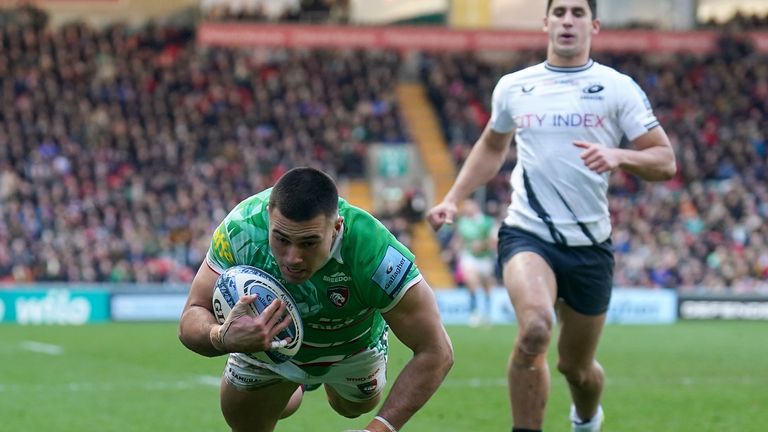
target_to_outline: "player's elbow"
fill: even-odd
[[[443,362],[445,373],[446,375],[452,368],[454,364],[454,355],[453,348],[449,346],[449,349],[444,358],[444,364]]]
[[[665,158],[665,162],[657,162],[652,165],[650,165],[645,168],[634,172],[637,175],[644,180],[649,181],[666,181],[671,179],[677,174],[677,166],[673,155],[671,158]]]
[[[182,317],[182,318],[177,329],[177,337],[183,346],[192,351],[206,357],[214,357],[222,354],[212,348],[206,337],[208,335],[198,334],[191,328],[195,325],[191,325]]]
[[[178,338],[182,345],[191,351],[205,357],[217,357],[223,354],[201,340],[190,336],[184,333],[181,329],[178,333]]]
[[[189,336],[185,330],[185,326],[184,327],[183,323],[180,323],[177,330],[177,337],[179,341],[180,341],[182,345],[191,350],[193,350],[190,337]]]
[[[660,169],[659,176],[658,180],[662,181],[666,181],[672,179],[676,175],[677,171],[677,166],[674,158],[667,163]]]
[[[415,356],[421,359],[420,362],[433,374],[441,380],[445,378],[452,367],[454,363],[454,353],[452,345],[446,334],[445,337],[437,341],[434,341],[413,352]]]
[[[440,371],[445,375],[448,373],[453,366],[454,362],[454,351],[451,342],[447,335],[446,335],[445,339],[436,350],[435,358],[436,358],[435,362]]]

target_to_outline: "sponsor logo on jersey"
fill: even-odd
[[[378,383],[376,379],[373,379],[373,380],[367,383],[360,384],[356,385],[360,392],[361,392],[366,395],[371,395],[375,393],[378,387]]]
[[[350,383],[355,382],[363,382],[368,381],[375,380],[375,376],[379,373],[380,369],[381,368],[376,368],[376,370],[368,374],[367,376],[363,377],[346,377],[345,380]]]
[[[243,384],[250,384],[255,383],[260,381],[259,377],[255,376],[245,376],[238,373],[238,371],[231,367],[228,367],[228,372],[231,378],[233,378]]]
[[[604,124],[606,117],[598,114],[590,113],[565,113],[561,114],[556,114],[552,116],[552,126],[557,127],[573,127],[596,128],[605,128]]]
[[[372,278],[373,281],[391,297],[394,298],[399,291],[413,263],[394,247],[390,245],[387,250]]]
[[[582,89],[582,93],[584,93],[581,98],[582,99],[602,100],[605,98],[597,93],[601,93],[605,88],[602,84],[592,84]]]
[[[321,330],[335,330],[346,327],[355,322],[356,317],[349,317],[347,318],[319,318],[318,323],[312,323],[310,322],[304,324],[312,329]],[[335,343],[331,345],[342,344],[340,343]],[[347,341],[341,342],[346,343]]]
[[[596,113],[569,113],[564,113],[542,114],[540,115],[531,113],[515,116],[514,120],[517,127],[523,129],[527,128],[548,127],[563,127],[604,128],[607,117]]]
[[[347,303],[349,296],[349,288],[345,286],[336,286],[327,288],[327,295],[329,300],[333,304],[338,308],[342,307]]]
[[[532,92],[535,88],[536,86],[534,85],[526,87],[525,85],[521,86],[521,89],[524,94],[528,94]]]
[[[604,90],[605,87],[600,84],[593,84],[581,90],[585,93],[592,94],[598,93]]]
[[[227,263],[231,264],[234,263],[234,257],[231,246],[224,229],[221,225],[214,233],[212,240],[212,249],[217,256],[221,258]]]
[[[347,282],[351,281],[351,277],[342,272],[338,272],[328,276],[329,275],[324,275],[321,279],[325,282],[332,283]]]

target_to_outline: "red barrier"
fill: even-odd
[[[311,47],[392,48],[406,50],[412,49],[450,51],[502,51],[526,49],[543,49],[547,42],[546,33],[537,31],[514,31],[458,30],[436,27],[368,27],[300,25],[224,23],[202,23],[198,29],[198,42],[203,45],[226,46]],[[592,40],[595,51],[654,52],[671,53],[685,51],[697,53],[713,52],[717,47],[717,39],[720,33],[713,31],[663,32],[624,30],[604,30]],[[746,33],[760,52],[768,52],[768,32]]]

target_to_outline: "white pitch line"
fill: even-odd
[[[79,393],[92,392],[97,393],[123,391],[131,389],[140,389],[150,391],[171,391],[192,389],[202,387],[219,387],[221,380],[220,376],[200,375],[185,379],[173,381],[140,381],[118,382],[79,382],[35,384],[9,384],[0,382],[0,395],[4,394],[44,392],[49,393]],[[696,377],[679,377],[664,382],[672,382],[690,387],[701,386],[720,386],[729,385],[764,386],[768,385],[768,381],[763,377],[735,376],[731,377],[714,377],[710,378]],[[449,379],[444,382],[442,387],[472,389],[504,389],[507,385],[506,378],[498,377],[496,378],[479,378]],[[607,385],[623,387],[636,385],[639,379],[632,379],[628,377],[620,377],[609,381]]]
[[[696,377],[684,376],[669,378],[658,379],[659,384],[666,383],[676,383],[677,385],[690,387],[699,386],[740,385],[751,386],[764,385],[768,384],[765,377],[743,375],[745,376],[713,377]],[[461,388],[498,388],[507,386],[507,378],[497,377],[499,378],[470,378],[454,379],[448,378],[440,387]],[[641,377],[619,376],[615,377],[607,376],[606,381],[607,385],[616,386],[635,386],[642,382],[646,383],[649,382],[647,377]],[[554,375],[552,379],[561,379],[561,375]]]
[[[198,378],[198,382],[202,384],[213,386],[217,387],[221,385],[221,376],[201,376]]]
[[[63,352],[63,347],[56,345],[32,341],[23,341],[20,343],[20,347],[25,350],[40,353],[51,355],[61,355]]]
[[[210,387],[218,387],[221,383],[221,378],[214,376],[199,376],[191,379],[172,381],[106,382],[81,382],[59,383],[35,384],[7,384],[0,382],[0,393],[39,392],[43,391],[48,392],[61,392],[68,393],[91,392],[107,392],[122,391],[130,389],[139,389],[151,391],[165,391],[182,390],[196,388],[201,386]]]

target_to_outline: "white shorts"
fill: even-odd
[[[350,357],[332,365],[327,373],[321,376],[309,375],[290,361],[277,365],[261,362],[245,354],[236,353],[230,354],[224,372],[224,376],[229,383],[239,390],[243,391],[254,390],[278,382],[292,381],[301,384],[326,384],[333,388],[343,399],[351,401],[364,401],[369,400],[383,391],[386,383],[386,372],[387,350],[373,348],[364,350]]]
[[[477,257],[469,253],[460,253],[459,264],[463,273],[473,272],[483,277],[492,277],[495,273],[495,259],[491,256],[481,257]]]

